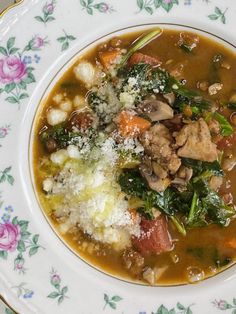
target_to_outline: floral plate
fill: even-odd
[[[77,53],[95,40],[115,31],[123,32],[132,27],[142,28],[146,24],[159,24],[163,27],[181,28],[192,27],[198,32],[203,31],[221,41],[223,37],[226,44],[233,49],[236,44],[236,5],[235,0],[113,0],[65,0],[24,0],[6,13],[0,19],[0,185],[0,268],[0,294],[18,312],[22,314],[36,313],[43,314],[97,314],[101,313],[146,314],[189,314],[236,313],[236,281],[235,266],[219,275],[196,285],[173,287],[149,287],[128,283],[100,272],[80,259],[64,245],[51,228],[38,205],[32,186],[29,148],[31,127],[37,107],[45,92],[55,80]],[[9,309],[5,309],[5,313],[11,313]]]

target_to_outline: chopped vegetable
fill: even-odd
[[[224,136],[229,136],[233,134],[234,130],[230,123],[228,122],[226,118],[217,112],[216,111],[213,115],[214,119],[215,119],[220,123],[221,129],[221,134]]]
[[[161,63],[161,61],[155,57],[156,58],[146,55],[145,55],[141,53],[134,53],[130,58],[128,64],[129,66],[133,66],[137,64],[142,64],[140,63],[148,64],[154,66],[160,65]]]
[[[110,50],[112,51],[108,51],[100,52],[99,54],[99,58],[102,64],[105,69],[109,69],[109,68],[116,60],[121,54],[122,53],[118,50]]]
[[[127,111],[122,111],[116,119],[118,126],[119,131],[122,136],[125,137],[135,137],[137,136],[146,130],[151,126],[151,123],[147,120],[138,116],[134,115],[134,114]]]
[[[127,53],[122,59],[120,66],[124,66],[128,60],[134,53],[142,48],[156,38],[157,38],[157,36],[161,35],[162,31],[160,28],[158,28],[154,30],[145,35],[137,40],[130,49]]]

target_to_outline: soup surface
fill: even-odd
[[[94,47],[75,62],[54,86],[49,96],[41,105],[36,117],[34,132],[34,174],[38,196],[42,207],[59,234],[71,248],[87,261],[105,272],[130,280],[157,285],[166,285],[198,282],[221,271],[234,263],[236,258],[236,228],[234,200],[235,195],[236,133],[236,55],[218,43],[193,33],[155,29],[116,37]]]

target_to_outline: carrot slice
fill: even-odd
[[[151,124],[148,120],[145,119],[135,115],[127,111],[122,111],[118,116],[116,120],[117,121],[118,127],[120,134],[124,137],[135,137],[139,135],[149,128],[150,128]]]
[[[111,50],[113,51],[108,51],[100,52],[99,55],[100,62],[101,62],[104,68],[108,69],[112,64],[121,53],[119,50]]]
[[[158,59],[159,58],[149,56],[141,53],[134,53],[130,58],[128,62],[129,67],[130,66],[133,66],[139,63],[144,63],[149,64],[153,66],[156,66],[161,65],[162,62]]]

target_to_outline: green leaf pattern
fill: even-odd
[[[69,298],[68,297],[66,294],[68,293],[68,286],[61,287],[61,278],[58,274],[56,270],[52,268],[51,272],[50,273],[50,282],[54,289],[55,290],[50,293],[49,293],[47,297],[51,299],[57,299],[57,304],[59,305],[63,302],[65,298]]]
[[[116,295],[115,295],[110,298],[105,292],[104,294],[104,298],[105,304],[103,309],[105,310],[108,305],[110,308],[114,310],[117,309],[117,303],[121,301],[123,299],[120,296]]]
[[[75,39],[77,38],[72,35],[68,35],[63,29],[64,35],[62,36],[57,38],[57,40],[60,44],[61,42],[61,50],[62,52],[68,49],[71,41],[77,40]]]
[[[14,177],[10,174],[12,167],[8,167],[6,168],[2,171],[0,171],[0,183],[2,183],[6,182],[10,184],[11,185],[15,184],[14,183]]]
[[[226,14],[228,10],[228,8],[227,8],[223,11],[218,7],[216,6],[213,14],[208,15],[208,18],[213,21],[219,20],[220,21],[224,24],[226,24]]]
[[[152,15],[157,9],[161,8],[165,10],[166,12],[170,12],[174,6],[175,5],[179,5],[179,0],[141,0],[137,0],[137,5],[139,9],[139,13],[141,11],[145,11],[149,14]]]
[[[87,10],[86,11],[89,15],[93,15],[95,11],[99,12],[100,13],[112,13],[114,10],[112,6],[105,2],[96,2],[93,0],[80,0],[80,4],[83,10]]]

